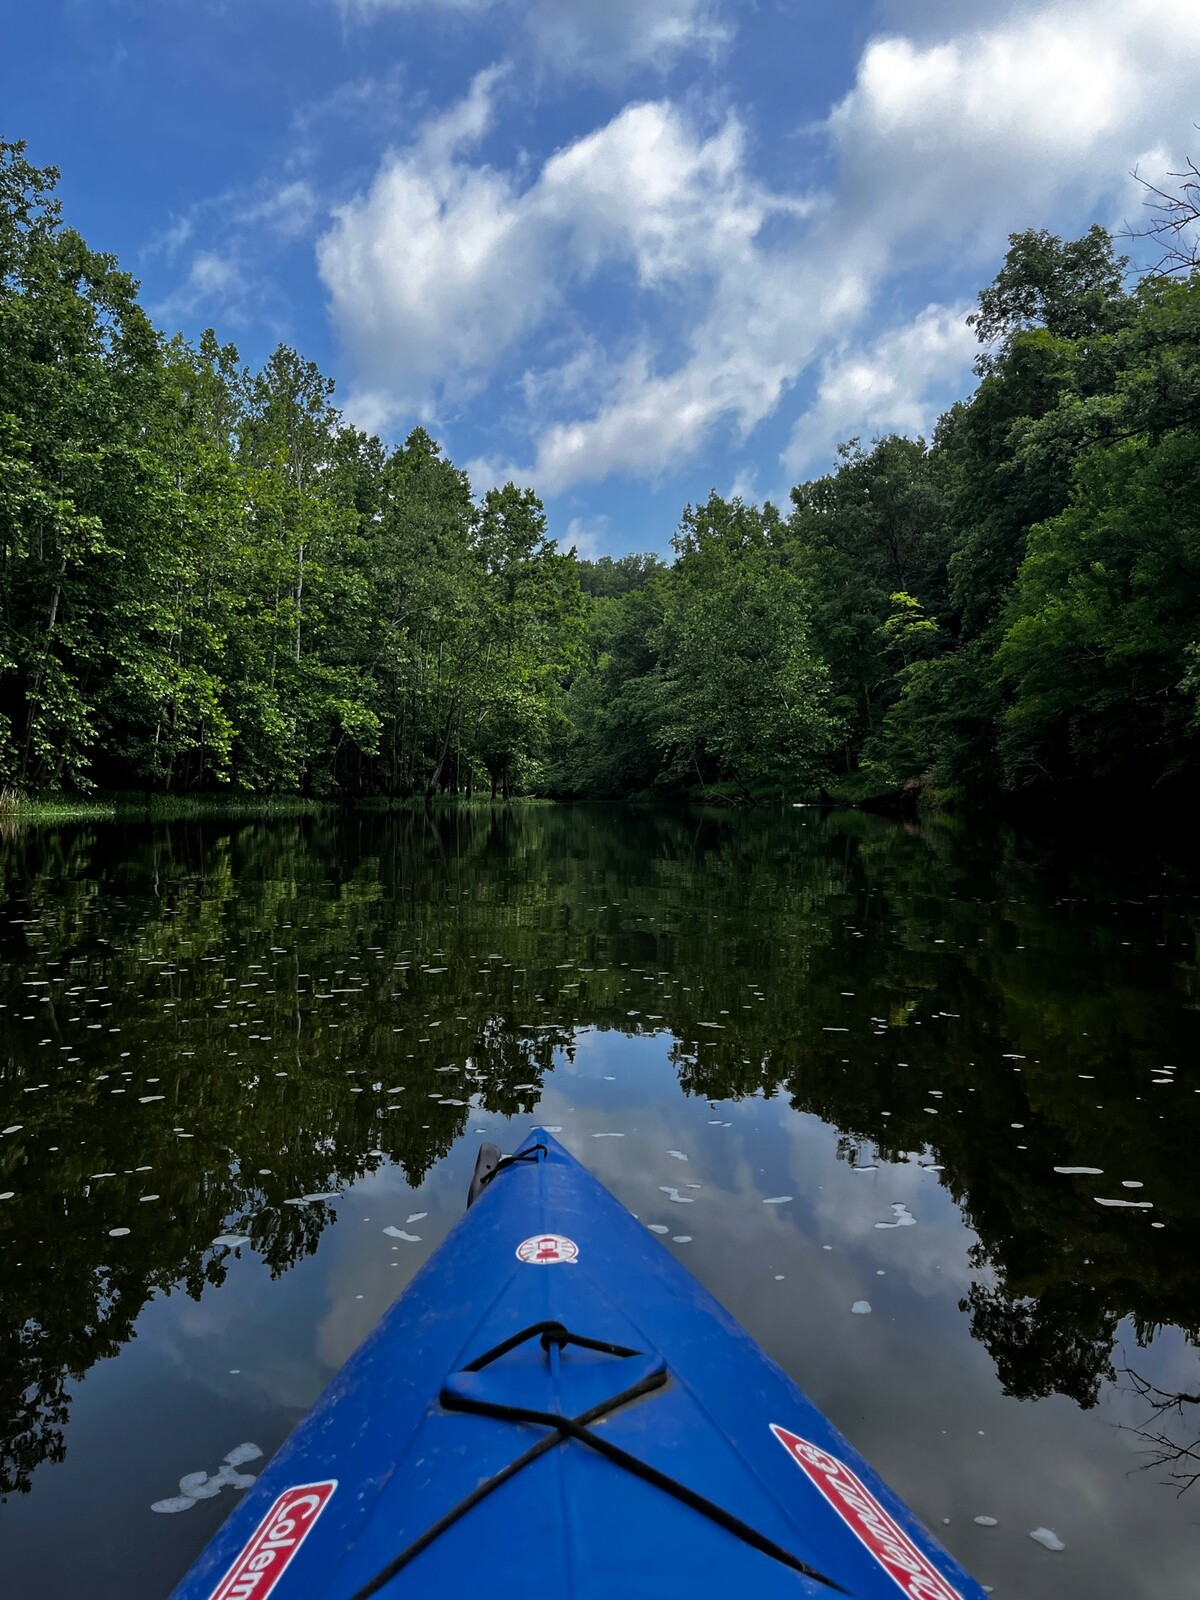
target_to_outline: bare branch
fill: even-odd
[[[1153,218],[1142,228],[1122,227],[1121,236],[1133,239],[1153,239],[1162,246],[1162,255],[1153,270],[1160,273],[1192,272],[1200,268],[1200,167],[1190,157],[1182,170],[1169,172],[1165,177],[1175,180],[1177,187],[1170,189],[1161,187],[1140,176],[1136,167],[1131,174],[1146,192],[1145,207]]]
[[[1182,1420],[1184,1406],[1200,1406],[1200,1393],[1163,1390],[1126,1365],[1118,1370],[1130,1380],[1133,1391],[1149,1405],[1150,1416],[1144,1426],[1123,1428],[1142,1441],[1146,1448],[1142,1452],[1144,1470],[1169,1468],[1164,1484],[1175,1488],[1179,1496],[1200,1481],[1200,1437],[1186,1444],[1161,1429],[1162,1421],[1173,1413]]]

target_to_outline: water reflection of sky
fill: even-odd
[[[1026,1600],[1081,1600],[1104,1594],[1171,1600],[1194,1593],[1195,1506],[1136,1468],[1144,1403],[1120,1382],[1103,1382],[1092,1410],[1059,1393],[1033,1401],[1004,1395],[994,1358],[959,1305],[974,1285],[997,1286],[997,1269],[940,1172],[927,1170],[947,1132],[920,1102],[950,1117],[967,1092],[996,1100],[990,1124],[998,1166],[1033,1159],[1050,1169],[1062,1152],[1010,1124],[1043,1111],[1010,1117],[996,1038],[972,1040],[982,1064],[972,1082],[956,1082],[949,1052],[929,1050],[905,1129],[928,1128],[927,1142],[909,1137],[903,1159],[885,1159],[862,1130],[862,1094],[882,1129],[880,1092],[857,1084],[863,1045],[849,1040],[821,1069],[849,1071],[843,1126],[793,1104],[793,1089],[735,1099],[682,1094],[672,1048],[700,1057],[708,1046],[695,1027],[628,1036],[617,1022],[635,999],[611,996],[604,1024],[581,1022],[519,1117],[469,1107],[463,1132],[414,1189],[391,1161],[340,1189],[315,1249],[272,1277],[253,1246],[228,1257],[226,1278],[194,1298],[156,1288],[119,1353],[71,1379],[66,1460],[37,1468],[33,1491],[0,1507],[0,1591],[126,1600],[134,1573],[141,1592],[164,1593],[230,1509],[231,1489],[172,1517],[148,1512],[189,1472],[215,1470],[228,1450],[247,1440],[272,1451],[461,1213],[476,1147],[485,1136],[511,1148],[535,1120],[561,1129],[560,1139],[710,1287],[984,1583]],[[1165,1390],[1197,1387],[1196,1349],[1170,1326],[1139,1348],[1131,1320],[1118,1328],[1118,1353]],[[1095,1211],[1095,1252],[1105,1262],[1121,1228],[1146,1229],[1148,1214]],[[692,971],[680,957],[673,985],[695,991],[701,1028],[706,1018],[701,992],[719,988],[719,974]],[[1110,1187],[1142,1179],[1144,1149],[1128,1147],[1104,1176]],[[635,920],[681,918],[676,880]],[[1089,1235],[1062,1241],[1068,1273],[1091,1261]],[[1072,1072],[1040,1078],[1029,1103],[1051,1105]],[[804,1081],[803,1038],[793,1018],[776,1051],[798,1054],[796,1082]],[[1049,1008],[1055,980],[1048,973],[1039,1025],[1048,1041],[1065,1022]],[[786,972],[764,965],[748,984],[771,996]],[[1105,1096],[1113,1104],[1112,1063],[1130,1044],[1109,1037]],[[1067,1548],[1051,1554],[1028,1537],[1045,1525]],[[540,993],[563,950],[546,941]],[[1153,1007],[1153,982],[1144,977],[1130,1007]],[[721,904],[737,900],[737,871],[715,889]],[[844,997],[834,990],[820,999],[815,1025]],[[831,893],[827,885],[803,911],[810,922]],[[513,946],[513,965],[535,967],[538,958]],[[397,927],[397,952],[415,941]],[[558,1021],[550,999],[538,1021]],[[441,1009],[464,1006],[465,987]],[[1029,992],[1004,1003],[1027,1009]],[[599,968],[613,953],[581,960]],[[1053,1261],[1037,1268],[1055,1282]]]

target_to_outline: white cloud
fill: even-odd
[[[868,42],[851,85],[824,124],[839,171],[823,196],[773,193],[754,177],[748,132],[735,115],[706,126],[669,98],[631,105],[537,165],[498,169],[477,154],[496,117],[497,75],[483,74],[462,104],[430,120],[412,143],[388,155],[369,190],[340,208],[318,251],[335,321],[359,367],[355,413],[380,428],[401,415],[434,416],[493,383],[515,398],[528,439],[524,477],[548,495],[616,473],[655,480],[698,452],[722,429],[745,439],[820,358],[817,397],[795,425],[785,458],[792,469],[816,459],[845,433],[923,429],[966,376],[973,347],[956,308],[931,308],[898,328],[866,338],[858,331],[879,291],[902,272],[995,270],[1009,230],[1044,225],[1063,231],[1128,207],[1127,173],[1141,152],[1153,152],[1156,170],[1190,142],[1200,58],[1200,7],[1187,0],[1043,0],[1043,4],[951,11],[938,0],[893,0],[892,14],[910,18],[911,30]],[[645,26],[693,23],[708,7],[662,3],[636,8]],[[536,0],[528,15],[566,18],[567,10]],[[580,27],[598,25],[599,6],[571,10]],[[614,3],[604,15],[629,19],[634,10]]]
[[[733,32],[714,0],[534,0],[526,9],[526,29],[538,56],[557,70],[610,79],[636,67],[665,70],[677,57],[699,54],[714,57],[729,42]]]
[[[461,397],[480,385],[507,351],[545,314],[556,295],[542,238],[523,224],[524,205],[513,178],[457,158],[461,147],[477,140],[487,128],[494,72],[477,77],[466,100],[427,124],[415,145],[386,159],[368,193],[335,210],[333,227],[318,242],[318,270],[330,294],[333,317],[357,360],[359,385],[367,396],[377,396],[376,409],[415,409],[428,416],[435,387]]]
[[[613,80],[635,69],[665,70],[682,55],[713,56],[727,44],[733,33],[717,0],[337,0],[344,14],[361,19],[390,10],[442,12],[458,19],[494,11],[502,20],[519,20],[524,45],[541,64],[557,73]]]
[[[831,462],[837,444],[854,435],[872,436],[896,432],[913,436],[928,435],[938,414],[967,388],[978,344],[965,322],[971,307],[966,303],[948,307],[929,305],[908,325],[889,330],[866,347],[841,349],[823,358],[815,402],[795,423],[783,459],[788,471],[795,473]]]
[[[191,240],[194,230],[194,219],[190,214],[175,219],[150,241],[145,250],[146,255],[163,254],[169,262],[173,262],[186,244]]]
[[[595,343],[582,336],[558,365],[526,373],[525,396],[571,392],[642,393],[643,405],[608,411],[615,444],[672,410],[683,440],[694,440],[704,419],[730,407],[751,424],[778,395],[783,370],[738,375],[741,343],[756,311],[757,235],[769,217],[802,215],[802,203],[768,196],[746,178],[742,129],[732,118],[706,136],[670,101],[629,105],[600,129],[553,154],[524,188],[514,176],[471,161],[468,151],[488,129],[496,78],[491,72],[477,79],[465,101],[430,122],[413,145],[388,157],[367,194],[340,208],[318,251],[320,273],[330,293],[334,318],[355,355],[364,394],[390,397],[394,409],[429,412],[438,400],[457,402],[486,383],[517,344],[565,303],[568,291],[607,269],[625,275],[632,290],[663,297],[656,317],[699,308],[704,346],[703,368],[655,384],[649,334],[616,361],[598,355]],[[577,434],[567,430],[548,440],[540,465],[560,485],[576,476]],[[774,338],[790,292],[778,285],[780,306],[760,332]],[[603,476],[611,464],[597,455],[594,475]]]
[[[286,239],[300,238],[311,231],[319,210],[319,200],[311,185],[304,179],[289,181],[252,202],[236,215],[236,222],[248,226],[266,226]]]
[[[207,316],[218,310],[228,313],[241,296],[246,286],[241,268],[233,257],[214,250],[199,250],[193,255],[186,280],[169,295],[152,308],[156,316],[166,319],[182,321],[195,315],[203,308]]]
[[[606,515],[597,515],[589,518],[574,517],[569,520],[565,533],[559,538],[560,549],[565,553],[574,548],[579,558],[586,560],[594,560],[606,553],[605,548],[612,520]]]
[[[987,27],[966,28],[953,36],[921,45],[904,36],[875,39],[863,50],[854,87],[832,112],[829,126],[842,156],[841,207],[895,252],[929,252],[929,243],[963,239],[994,254],[1000,233],[1038,222],[1060,206],[1087,213],[1118,187],[1134,153],[1162,130],[1173,141],[1186,141],[1194,112],[1196,74],[1200,66],[1200,9],[1190,0],[1059,0]]]
[[[201,313],[206,317],[242,320],[253,307],[259,321],[276,320],[267,308],[276,300],[276,283],[268,266],[272,253],[312,234],[322,206],[318,195],[308,180],[292,178],[227,190],[198,202],[145,246],[146,257],[161,256],[169,266],[186,263],[187,273],[154,307],[157,314],[182,323]]]

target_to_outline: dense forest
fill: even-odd
[[[1192,786],[1200,768],[1200,273],[1185,244],[1195,185],[1164,201],[1168,257],[1137,281],[1101,227],[1067,242],[1039,230],[1018,234],[972,320],[981,343],[976,392],[940,418],[930,443],[895,436],[843,445],[836,471],[792,489],[789,510],[717,496],[683,511],[669,564],[649,555],[586,562],[558,549],[535,491],[510,484],[480,496],[422,428],[393,450],[342,420],[329,378],[285,345],[255,374],[210,329],[195,344],[157,332],[138,303],[136,282],[63,222],[54,169],[33,167],[19,142],[0,147],[0,778],[8,793],[244,791],[350,797],[529,792],[610,797],[678,792],[743,801],[821,792],[866,800],[915,784],[943,798],[1104,784],[1132,793]]]

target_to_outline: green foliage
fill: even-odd
[[[1128,265],[1128,258],[1113,256],[1111,235],[1095,224],[1078,240],[1064,242],[1043,229],[1012,234],[1005,263],[992,285],[979,294],[979,310],[967,319],[983,344],[999,340],[1007,346],[1020,331],[1040,327],[1055,337],[1075,342],[1096,334],[1112,332],[1124,319],[1123,274]],[[996,358],[984,354],[978,362],[981,373],[993,370]]]
[[[655,736],[661,720],[663,686],[658,670],[658,643],[663,623],[666,580],[661,576],[616,598],[597,600],[592,606],[583,647],[583,662],[572,678],[565,703],[565,719],[553,752],[550,773],[552,786],[560,790],[609,797],[651,791],[659,777],[663,757]]]
[[[432,794],[489,770],[507,794],[545,750],[584,621],[574,559],[557,554],[535,495],[508,487],[475,506],[468,481],[420,428],[395,452],[341,422],[330,378],[286,345],[255,375],[209,329],[194,348],[181,338],[160,340],[137,305],[134,282],[62,225],[51,171],[32,168],[18,145],[0,145],[0,618],[0,781],[30,794],[139,787],[149,794],[189,794],[229,785],[241,792]]]
[[[667,569],[664,564],[656,555],[630,553],[618,559],[603,556],[594,561],[578,559],[577,564],[581,588],[586,595],[596,598],[616,598],[643,587]]]
[[[948,605],[936,654],[898,665],[898,698],[865,746],[864,759],[885,785],[921,773],[943,792],[994,793],[1062,783],[1107,781],[1147,795],[1167,778],[1194,777],[1195,643],[1200,637],[1200,537],[1194,494],[1200,471],[1200,280],[1147,279],[1128,293],[1106,234],[1094,229],[1071,245],[1038,233],[1016,236],[1001,275],[980,297],[979,333],[1001,344],[981,365],[983,380],[974,398],[942,418],[934,449],[945,458],[952,529]]]
[[[946,603],[949,538],[946,483],[942,460],[923,443],[891,436],[865,450],[856,440],[842,447],[837,472],[793,489],[789,532],[794,562],[805,577],[811,594],[814,638],[829,668],[832,690],[831,709],[842,730],[842,767],[852,769],[897,694],[897,662],[890,626],[896,593],[907,594],[920,607],[940,613]]]
[[[1071,505],[1062,514],[1032,531],[1028,553],[1006,612],[1006,628],[996,658],[1012,693],[1001,747],[1009,783],[1015,787],[1037,779],[1126,777],[1141,773],[1150,786],[1173,772],[1195,768],[1196,756],[1189,733],[1195,701],[1187,686],[1191,649],[1200,635],[1200,513],[1195,488],[1200,479],[1200,437],[1180,428],[1152,442],[1141,436],[1089,451],[1077,466]]]
[[[329,377],[285,344],[255,374],[209,329],[195,343],[158,336],[138,304],[134,281],[62,222],[53,170],[31,166],[20,144],[0,144],[0,787],[25,795],[130,791],[176,799],[217,792],[401,798],[529,791],[615,796],[677,790],[743,802],[829,787],[862,799],[925,779],[936,793],[969,795],[1100,779],[1149,790],[1167,778],[1195,777],[1200,705],[1200,539],[1195,503],[1200,471],[1200,276],[1147,278],[1133,287],[1102,228],[1065,242],[1041,230],[1017,234],[972,320],[983,344],[977,391],[942,417],[930,442],[893,437],[842,445],[835,471],[792,489],[789,514],[717,496],[683,513],[670,566],[651,554],[581,560],[556,548],[536,493],[510,483],[475,499],[467,477],[421,427],[394,450],[343,422]]]
[[[677,560],[669,570],[646,563],[642,582],[594,602],[583,668],[575,675],[567,700],[570,730],[557,751],[552,771],[557,786],[577,792],[611,794],[674,788],[749,802],[764,795],[800,792],[811,785],[836,734],[827,668],[811,643],[811,586],[794,557],[786,524],[775,509],[724,500],[714,492],[704,506],[686,509],[673,542]]]
[[[666,753],[670,772],[682,776],[694,771],[701,784],[727,780],[745,800],[760,792],[782,793],[811,781],[836,729],[828,708],[828,672],[810,644],[807,587],[787,559],[785,525],[773,506],[747,507],[738,498],[728,503],[714,493],[703,507],[686,509],[674,542],[677,560],[660,630],[662,701],[656,740]]]

